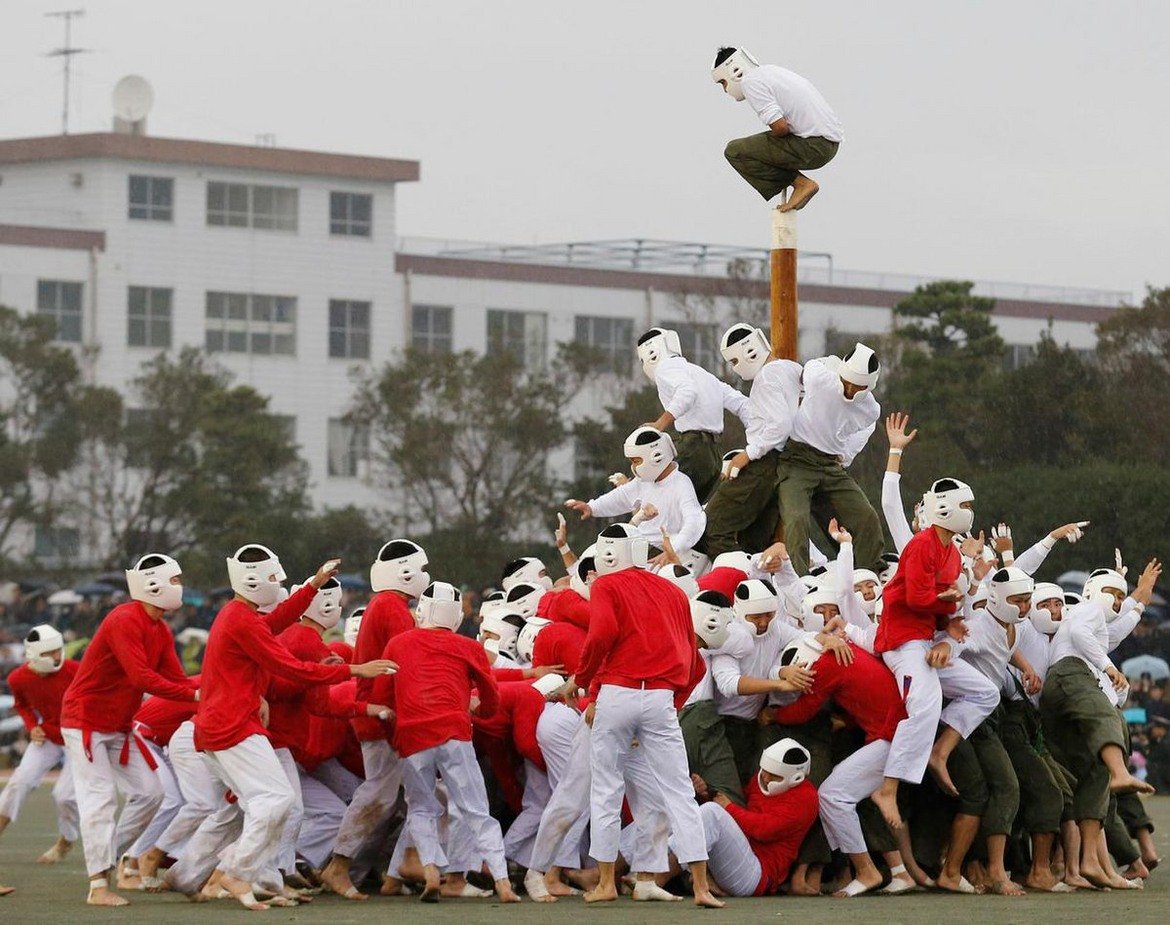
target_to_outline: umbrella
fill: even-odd
[[[1170,677],[1170,665],[1162,658],[1147,654],[1133,657],[1124,661],[1120,667],[1123,674],[1128,678],[1139,678],[1144,674],[1149,674],[1154,681],[1164,680]]]
[[[48,597],[47,602],[50,605],[59,605],[64,606],[80,604],[83,600],[83,596],[76,591],[71,589],[64,589],[55,592]]]
[[[79,586],[73,589],[75,593],[83,597],[96,596],[103,596],[111,594],[118,589],[113,586],[106,583],[96,581]]]
[[[355,573],[343,574],[338,577],[339,582],[342,588],[346,590],[368,591],[372,589],[367,580],[360,575]]]

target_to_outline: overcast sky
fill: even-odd
[[[94,51],[75,58],[73,132],[108,129],[112,85],[125,73],[143,74],[156,89],[151,134],[244,143],[271,132],[279,145],[415,159],[422,162],[422,181],[400,189],[399,233],[524,243],[644,237],[768,246],[770,221],[761,199],[724,163],[724,142],[762,129],[746,103],[735,104],[710,81],[709,65],[718,44],[743,44],[764,62],[786,65],[813,80],[843,119],[846,138],[835,161],[817,174],[823,192],[800,216],[801,248],[831,252],[841,268],[1141,291],[1146,284],[1170,285],[1170,54],[1170,4],[1161,0],[998,0],[805,3],[769,2],[463,0],[198,0],[71,0],[88,11],[74,29],[74,44]],[[41,14],[70,4],[22,0],[0,8],[0,131],[6,138],[56,133],[60,126],[60,60],[42,56],[61,41],[61,22]]]

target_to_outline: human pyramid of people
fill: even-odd
[[[63,637],[50,625],[34,627],[10,684],[32,744],[0,798],[0,833],[50,768],[64,764],[55,788],[60,838],[39,860],[58,862],[81,837],[92,905],[126,905],[118,890],[175,891],[197,901],[233,898],[251,910],[306,902],[323,889],[350,900],[370,899],[360,888],[373,876],[382,896],[518,898],[519,885],[532,900],[675,901],[688,891],[698,906],[722,907],[722,896],[896,894],[925,888],[962,894],[1140,888],[1158,861],[1139,794],[1152,790],[1129,772],[1123,678],[1107,655],[1136,627],[1162,569],[1155,559],[1130,588],[1122,561],[1092,571],[1080,595],[1032,578],[1059,541],[1077,542],[1087,522],[1058,527],[1016,558],[1007,526],[975,534],[975,491],[954,476],[936,479],[907,518],[900,494],[900,459],[917,435],[902,412],[884,420],[890,448],[880,507],[898,552],[885,552],[881,519],[847,469],[877,428],[879,359],[869,346],[799,364],[776,356],[762,330],[739,322],[722,335],[721,356],[751,388],[746,396],[683,357],[675,331],[652,328],[635,350],[664,410],[624,441],[631,472],[593,499],[565,503],[582,518],[615,518],[580,555],[569,548],[563,515],[555,536],[567,574],[555,581],[537,557],[513,560],[482,604],[479,640],[461,636],[462,595],[451,583],[430,580],[427,552],[408,538],[386,542],[370,569],[371,603],[344,620],[344,641],[325,642],[343,616],[335,559],[288,593],[278,555],[256,542],[241,547],[225,563],[234,597],[214,618],[200,676],[184,675],[165,616],[182,604],[182,567],[171,556],[151,552],[126,571],[130,600],[106,615],[80,662],[63,659]],[[747,445],[721,452],[725,411],[743,419]],[[485,774],[492,780],[510,824],[491,815]],[[814,521],[832,545],[832,561],[809,539]]]

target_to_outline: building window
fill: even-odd
[[[510,354],[527,369],[541,369],[545,367],[547,350],[547,313],[488,309],[487,314],[487,352],[491,355]]]
[[[453,311],[451,307],[421,305],[413,305],[412,310],[412,330],[411,343],[413,348],[428,352],[451,352],[453,348]]]
[[[664,326],[677,331],[684,358],[718,376],[723,370],[723,361],[719,349],[719,332],[717,326],[708,324],[686,323],[671,324],[667,322]]]
[[[371,304],[365,301],[329,300],[329,356],[333,358],[356,359],[369,359]]]
[[[632,319],[578,315],[575,319],[575,341],[593,348],[603,355],[607,368],[614,372],[629,375],[632,368],[633,342],[633,323]]]
[[[56,339],[65,342],[80,343],[82,339],[82,304],[83,284],[79,282],[72,282],[48,280],[37,280],[37,313],[55,319],[57,329]]]
[[[330,192],[330,233],[334,235],[370,237],[372,229],[372,196],[368,194],[337,192]]]
[[[80,534],[78,529],[65,527],[53,527],[38,525],[35,530],[34,547],[34,555],[36,559],[75,562],[80,555]]]
[[[340,418],[330,418],[327,424],[327,474],[332,477],[357,477],[366,475],[369,454],[369,438],[368,429],[362,426],[354,425]]]
[[[1004,365],[1007,370],[1012,371],[1019,369],[1033,362],[1037,355],[1037,349],[1035,345],[1029,344],[1014,344],[1007,346],[1004,358]]]
[[[206,296],[206,349],[210,352],[246,353],[257,355],[294,355],[296,347],[296,301],[295,297],[242,293],[208,292]]]
[[[172,290],[168,288],[159,288],[132,286],[128,288],[128,345],[134,347],[145,347],[169,349],[171,345]]]
[[[166,177],[142,176],[130,175],[129,180],[128,215],[132,219],[159,221],[173,221],[173,197],[174,179]]]
[[[290,231],[296,231],[298,227],[298,190],[294,188],[231,183],[212,181],[207,183],[207,224],[212,225]]]

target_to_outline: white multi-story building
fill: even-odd
[[[724,318],[745,300],[766,299],[766,283],[727,278],[728,260],[759,257],[758,251],[666,242],[600,242],[527,248],[399,239],[395,219],[395,184],[419,179],[418,161],[169,139],[113,132],[0,141],[0,304],[55,316],[61,341],[77,345],[88,381],[126,392],[144,362],[161,350],[202,346],[238,378],[271,397],[271,410],[286,417],[310,469],[313,497],[320,506],[374,503],[379,494],[365,481],[361,441],[341,422],[350,401],[353,371],[388,362],[405,344],[433,350],[512,350],[534,365],[543,364],[558,341],[581,340],[610,352],[617,381],[635,382],[634,341],[651,324],[680,321],[690,357],[717,369],[716,316]],[[818,259],[801,269],[800,348],[806,357],[890,327],[892,306],[923,279],[842,272]],[[1091,351],[1095,343],[1094,326],[1129,294],[981,284],[976,290],[997,297],[996,322],[1018,361],[1025,358],[1049,324],[1058,342]]]

